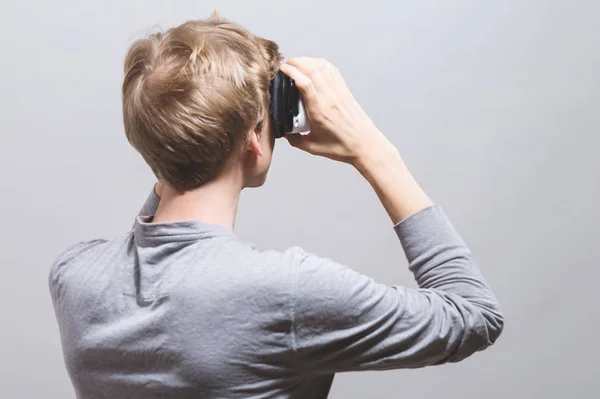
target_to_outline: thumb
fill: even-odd
[[[310,139],[310,135],[294,134],[286,134],[285,137],[288,141],[291,146],[302,150],[310,153],[314,153],[315,149],[315,143]]]

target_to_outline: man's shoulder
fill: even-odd
[[[52,265],[52,269],[59,269],[77,259],[84,254],[90,250],[106,243],[108,241],[104,239],[93,239],[95,240],[81,241],[70,245],[63,249],[55,259]]]
[[[96,254],[100,253],[105,250],[110,243],[118,240],[95,239],[82,241],[68,246],[60,252],[54,259],[50,266],[49,275],[49,283],[51,288],[55,285],[59,277],[63,271],[70,268],[74,268],[87,262]]]

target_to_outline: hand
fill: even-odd
[[[281,70],[295,81],[303,100],[311,126],[311,132],[304,136],[295,134],[286,136],[291,145],[313,154],[352,164],[370,182],[393,222],[396,223],[426,207],[432,205],[430,200],[407,169],[397,150],[376,127],[349,91],[338,69],[325,60],[300,57],[291,59],[285,64],[281,64]]]
[[[338,69],[326,60],[303,57],[293,58],[281,65],[281,71],[294,80],[300,92],[311,126],[310,134],[304,135],[294,134],[285,136],[291,145],[315,155],[323,156],[335,160],[351,164],[355,166],[366,158],[376,156],[384,148],[388,153],[392,146],[377,128],[352,95]]]

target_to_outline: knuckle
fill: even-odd
[[[316,90],[311,80],[310,79],[306,79],[301,82],[297,82],[296,85],[304,98],[308,101],[313,101],[312,99],[316,98]]]
[[[305,91],[307,91],[311,90],[313,85],[311,80],[309,79],[311,78],[303,78],[305,79],[301,79],[301,81],[296,83],[299,87]]]

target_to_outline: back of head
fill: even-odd
[[[188,22],[164,32],[152,34],[134,43],[128,52],[125,63],[125,77],[122,89],[124,126],[128,140],[140,153],[158,177],[178,191],[187,191],[198,187],[216,177],[230,158],[245,144],[249,132],[266,117],[269,103],[269,83],[277,71],[281,57],[277,46],[274,42],[255,36],[244,28],[220,18],[216,14],[208,19]]]

